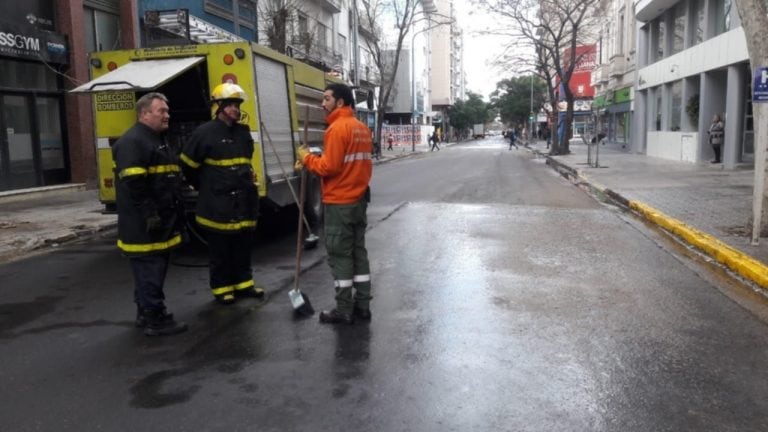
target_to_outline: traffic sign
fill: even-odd
[[[754,72],[752,102],[768,102],[768,67],[764,66],[756,68]]]

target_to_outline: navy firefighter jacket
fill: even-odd
[[[196,214],[196,222],[203,228],[222,233],[234,233],[255,229],[258,209],[258,193],[251,162],[254,149],[254,143],[247,126],[237,123],[230,126],[218,119],[213,119],[197,128],[184,145],[181,157],[183,170],[187,179],[199,192]]]
[[[118,220],[118,248],[128,256],[140,256],[166,252],[182,244],[183,206],[181,199],[181,170],[176,155],[164,140],[164,136],[142,123],[135,123],[115,144],[112,149],[115,171]]]

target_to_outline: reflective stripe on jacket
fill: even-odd
[[[115,177],[118,219],[118,248],[128,256],[140,256],[166,252],[182,244],[181,228],[182,222],[180,212],[182,211],[180,166],[174,153],[165,142],[163,136],[142,123],[137,123],[124,134],[115,144],[112,150],[115,164]]]
[[[215,119],[198,127],[185,144],[181,155],[182,167],[186,177],[199,192],[196,214],[196,221],[201,227],[219,232],[235,232],[254,229],[256,225],[258,204],[258,195],[251,160],[254,150],[253,140],[247,127],[241,124],[228,125],[219,119]]]
[[[371,158],[372,148],[371,131],[367,126],[355,118],[352,107],[346,106],[334,110],[326,118],[329,125],[325,132],[323,155],[307,155],[303,162],[309,171],[321,177],[322,181],[322,201],[327,204],[347,204],[356,202],[363,197],[370,181],[372,173],[372,163]]]

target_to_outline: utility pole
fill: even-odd
[[[533,81],[535,75],[531,74],[530,85],[530,115],[529,120],[528,139],[530,144],[532,142],[533,132],[534,117],[533,108]]]

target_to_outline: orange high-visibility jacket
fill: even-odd
[[[310,154],[306,156],[302,162],[309,171],[321,177],[322,183],[322,199],[324,204],[348,204],[356,202],[362,198],[370,181],[372,174],[372,163],[371,158],[372,148],[371,131],[367,126],[355,118],[352,108],[347,106],[336,109],[329,114],[326,119],[329,125],[325,132],[323,155],[319,156]]]

